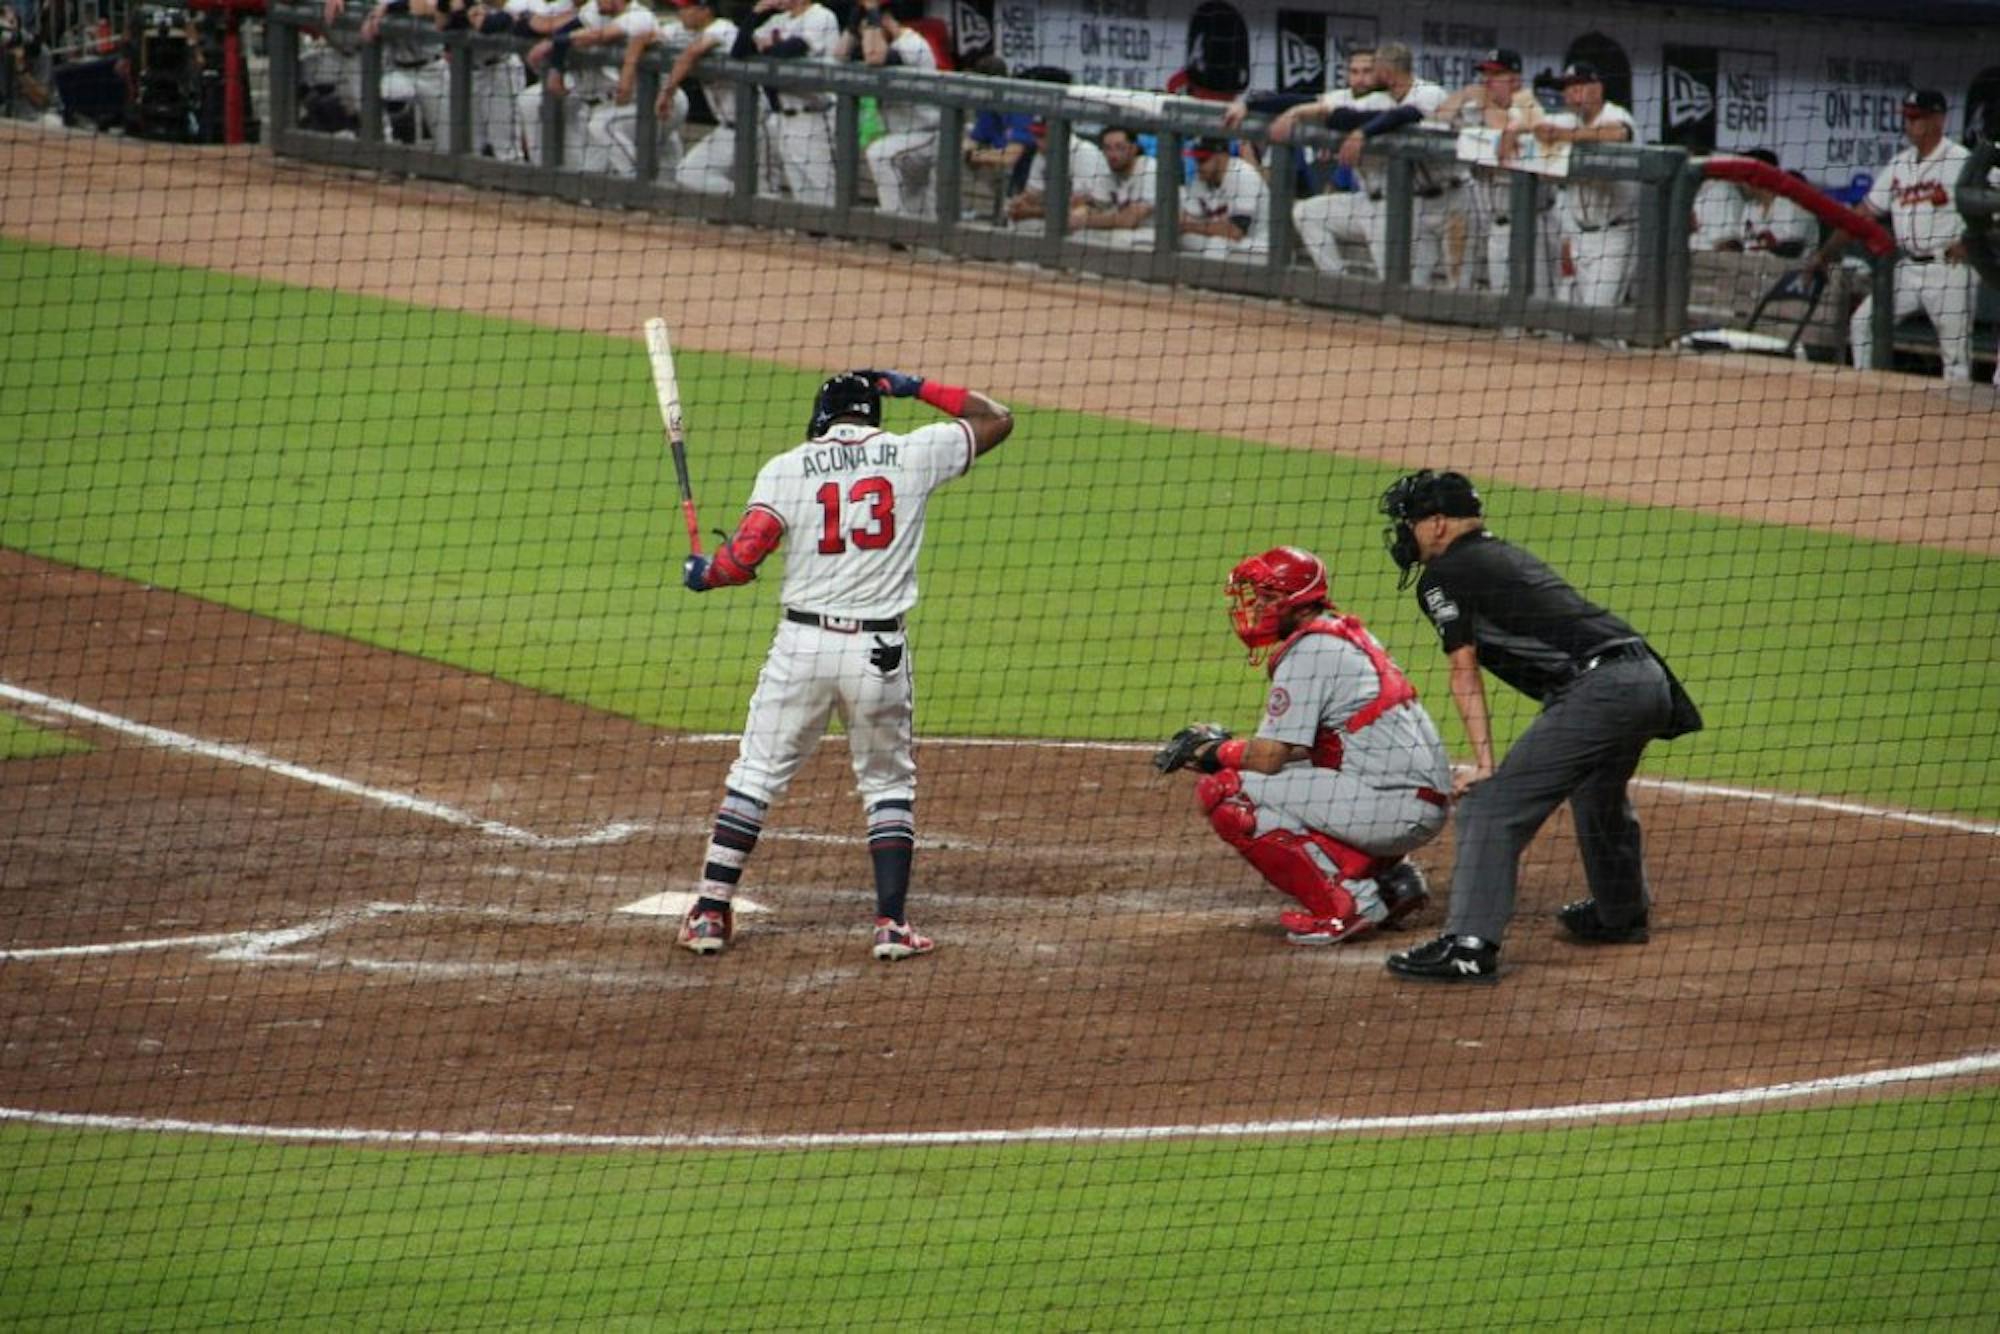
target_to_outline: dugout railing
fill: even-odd
[[[1663,346],[1685,330],[1687,269],[1668,260],[1686,249],[1688,222],[1673,198],[1687,154],[1673,147],[1582,145],[1571,153],[1570,179],[1637,182],[1635,258],[1628,301],[1614,308],[1566,303],[1535,287],[1536,232],[1515,227],[1507,282],[1495,290],[1420,285],[1411,281],[1413,181],[1420,162],[1460,171],[1454,135],[1431,129],[1408,130],[1374,140],[1369,151],[1384,160],[1386,224],[1383,272],[1375,277],[1323,273],[1305,259],[1292,222],[1296,172],[1269,171],[1268,233],[1259,254],[1221,258],[1183,252],[1178,227],[1184,148],[1195,139],[1214,136],[1252,140],[1289,160],[1290,148],[1269,145],[1263,116],[1225,132],[1218,104],[1165,95],[948,73],[712,55],[700,66],[711,82],[734,86],[736,134],[733,192],[705,195],[660,178],[659,127],[651,111],[672,50],[650,52],[638,65],[635,175],[583,172],[562,159],[564,99],[542,98],[541,162],[506,161],[473,152],[472,74],[475,57],[524,53],[532,43],[519,38],[437,30],[427,22],[391,18],[383,36],[431,43],[447,53],[448,109],[436,144],[401,144],[385,133],[383,44],[360,42],[356,16],[343,18],[326,37],[351,52],[360,127],[350,137],[300,127],[301,41],[324,30],[319,6],[274,5],[269,12],[269,141],[275,154],[311,161],[701,219],[914,245],[970,259],[1012,262],[1289,300],[1350,311],[1429,321],[1529,329]],[[867,199],[859,133],[863,100],[872,99],[937,107],[940,145],[958,145],[971,118],[985,109],[1046,119],[1046,224],[1031,234],[966,218],[966,172],[958,151],[939,152],[934,169],[935,219],[881,213]],[[1069,134],[1116,123],[1155,138],[1156,196],[1151,249],[1119,249],[1068,232]],[[768,131],[761,110],[770,91],[824,93],[833,100],[834,203],[820,207],[766,192],[760,185],[759,140]],[[1554,221],[1544,210],[1550,182],[1527,172],[1510,172],[1510,215]],[[1337,136],[1313,126],[1293,137],[1296,148],[1336,147]],[[568,67],[617,64],[619,51],[572,51]]]

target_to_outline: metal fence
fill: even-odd
[[[1420,164],[1461,173],[1451,133],[1421,128],[1372,139],[1368,152],[1385,166],[1386,238],[1378,277],[1325,273],[1306,261],[1293,221],[1295,172],[1270,170],[1267,232],[1253,253],[1221,259],[1184,250],[1179,228],[1184,147],[1203,136],[1267,143],[1268,119],[1254,116],[1233,131],[1221,128],[1222,106],[1184,98],[971,75],[711,54],[699,68],[709,83],[734,87],[734,190],[717,196],[679,187],[661,169],[661,133],[652,110],[671,51],[647,53],[638,68],[634,175],[581,171],[562,161],[564,99],[541,99],[541,162],[503,160],[473,151],[474,60],[527,51],[525,39],[438,31],[429,23],[391,18],[383,37],[443,48],[449,79],[443,131],[432,145],[398,143],[385,134],[382,43],[362,43],[351,16],[328,35],[351,53],[360,128],[350,137],[300,128],[301,41],[323,27],[318,7],[274,5],[269,14],[269,141],[276,153],[321,162],[698,218],[914,245],[970,259],[1037,263],[1046,267],[1290,300],[1351,311],[1451,323],[1536,329],[1660,346],[1684,331],[1687,301],[1686,267],[1668,261],[1685,250],[1690,223],[1673,198],[1687,154],[1679,148],[1581,144],[1571,154],[1570,181],[1636,182],[1635,255],[1627,302],[1614,308],[1572,304],[1536,287],[1536,230],[1515,227],[1506,283],[1470,289],[1412,281],[1413,186]],[[1070,136],[1114,123],[1155,139],[1156,196],[1151,249],[1115,249],[1069,232]],[[958,145],[971,118],[985,110],[1042,117],[1047,123],[1045,223],[1032,233],[966,217],[966,173]],[[933,174],[934,218],[879,212],[861,171],[861,110],[864,99],[936,107],[940,145]],[[771,91],[830,98],[834,164],[833,203],[802,203],[762,186],[760,160]],[[1551,184],[1530,172],[1510,172],[1509,215],[1555,223],[1544,210]],[[1339,136],[1311,126],[1292,138],[1301,149],[1336,148]],[[575,51],[569,67],[616,64],[618,53]]]

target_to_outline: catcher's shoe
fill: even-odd
[[[1472,936],[1458,936],[1447,933],[1408,951],[1390,954],[1385,966],[1392,975],[1405,979],[1430,982],[1491,984],[1499,980],[1498,946]]]
[[[699,955],[715,954],[725,949],[733,937],[733,910],[726,907],[719,911],[691,908],[683,920],[676,942],[679,946]]]
[[[1584,899],[1567,904],[1556,913],[1557,919],[1575,941],[1594,944],[1643,944],[1649,940],[1648,919],[1643,912],[1629,923],[1619,926],[1610,926],[1603,922],[1595,899]]]
[[[872,950],[873,957],[880,961],[891,962],[931,953],[936,945],[932,939],[922,935],[906,922],[899,923],[890,918],[881,917],[876,919]]]
[[[1288,911],[1281,914],[1280,923],[1286,930],[1288,943],[1300,946],[1319,946],[1339,944],[1366,934],[1375,928],[1375,923],[1358,914],[1348,917],[1317,917],[1304,911]]]
[[[1384,929],[1399,929],[1403,921],[1429,902],[1429,887],[1421,868],[1406,859],[1377,877],[1381,897],[1387,911],[1385,918],[1377,925]]]

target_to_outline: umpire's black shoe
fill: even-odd
[[[1595,899],[1584,899],[1567,904],[1556,913],[1557,919],[1575,941],[1596,944],[1643,944],[1649,940],[1648,920],[1644,912],[1627,924],[1616,926],[1607,925],[1602,919]]]
[[[1497,982],[1499,974],[1498,956],[1499,946],[1476,937],[1444,934],[1431,941],[1407,951],[1391,954],[1386,961],[1387,970],[1396,977],[1427,982],[1491,984]]]

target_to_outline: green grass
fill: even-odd
[[[1618,1129],[1331,1142],[539,1158],[317,1149],[11,1127],[0,1129],[0,1317],[35,1326],[383,1325],[410,1328],[577,1325],[1271,1326],[1397,1328],[1520,1321],[1592,1327],[1981,1326],[1996,1308],[1996,1094]],[[671,728],[735,728],[774,619],[772,586],[692,598],[674,580],[683,541],[638,344],[0,241],[0,543],[506,678]],[[1281,540],[1312,544],[1332,561],[1339,600],[1371,620],[1456,734],[1429,632],[1381,552],[1372,500],[1390,474],[1368,463],[1023,405],[1017,438],[936,501],[917,628],[924,732],[1151,738],[1194,715],[1248,719],[1262,691],[1222,618],[1219,583],[1237,557]],[[1991,738],[2000,685],[1992,651],[2000,562],[1507,487],[1486,488],[1495,522],[1650,633],[1687,677],[1712,728],[1648,756],[1649,771],[1993,816],[2000,806]],[[816,375],[767,363],[683,353],[698,488],[706,518],[727,525],[763,456],[796,436]],[[0,713],[0,756],[44,743]],[[1503,732],[1527,715],[1503,699]]]
[[[0,282],[20,295],[0,327],[0,401],[16,404],[0,543],[503,677],[670,728],[735,728],[773,623],[773,587],[689,596],[676,583],[684,541],[639,344],[55,249],[0,243]],[[1220,611],[1221,578],[1239,556],[1282,540],[1312,544],[1332,562],[1337,599],[1376,626],[1457,736],[1431,634],[1381,552],[1373,499],[1392,474],[1375,464],[1025,405],[1014,440],[935,501],[917,621],[924,731],[935,733],[1149,739],[1193,716],[1251,717],[1262,693]],[[1653,752],[1650,772],[1979,814],[2000,813],[2000,775],[1989,739],[2000,696],[1991,628],[2000,612],[2000,561],[1493,485],[1487,494],[1496,529],[1547,554],[1583,588],[1646,630],[1680,668],[1711,721],[1709,732]],[[730,525],[763,457],[796,437],[817,376],[767,363],[690,352],[681,356],[699,499],[710,524]],[[1523,725],[1529,706],[1498,691],[1502,730]],[[899,423],[923,421],[928,410],[894,404]]]
[[[0,761],[37,758],[88,751],[91,747],[87,742],[77,737],[39,727],[5,711],[0,711]]]
[[[1977,1327],[2000,1307],[2000,1092],[1663,1124],[1391,1139],[645,1155],[522,1156],[361,1151],[186,1138],[0,1129],[0,1307],[38,1327],[204,1328],[224,1322],[423,1328],[679,1325],[702,1328],[995,1325],[1061,1329],[1308,1326],[1383,1329],[1563,1322],[1585,1328]]]

